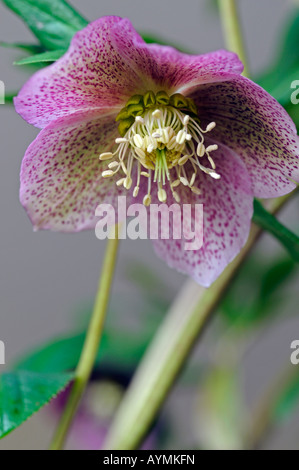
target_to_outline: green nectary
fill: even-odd
[[[185,112],[199,122],[197,108],[194,102],[191,98],[186,97],[179,93],[174,94],[169,96],[166,92],[162,90],[156,93],[150,90],[143,95],[139,94],[134,95],[128,100],[126,104],[117,115],[116,120],[119,124],[118,128],[120,136],[123,137],[133,124],[137,116],[142,116],[147,109],[164,106],[170,106]]]

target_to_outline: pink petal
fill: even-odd
[[[95,227],[95,210],[98,204],[105,203],[115,205],[117,196],[123,193],[115,184],[116,177],[105,179],[101,176],[102,171],[107,168],[107,162],[99,162],[99,154],[112,148],[116,136],[115,117],[108,114],[99,115],[98,111],[79,112],[65,118],[61,118],[53,122],[41,132],[29,147],[22,162],[21,175],[20,199],[36,229],[47,229],[66,232],[74,232]]]
[[[28,122],[42,128],[52,121],[58,118],[76,111],[110,106],[119,109],[123,104],[142,84],[140,77],[123,59],[113,44],[113,31],[118,28],[123,19],[111,16],[98,19],[76,34],[67,53],[55,63],[37,72],[23,87],[15,100],[15,106],[18,113]]]
[[[137,34],[129,20],[123,19],[118,28],[113,30],[115,46],[121,56],[131,67],[144,77],[145,83],[147,84],[146,89],[152,89],[156,91],[163,89],[170,92],[183,92],[204,83],[227,80],[233,76],[238,75],[243,71],[243,64],[238,58],[236,54],[223,50],[200,55],[193,55],[182,53],[172,47],[153,44],[146,44],[141,37]]]
[[[129,20],[111,16],[98,19],[74,36],[69,51],[54,64],[36,73],[24,86],[15,100],[15,106],[18,113],[28,122],[42,128],[55,119],[79,110],[84,110],[109,106],[119,109],[130,96],[150,90],[157,91],[164,89],[171,91],[184,91],[202,83],[225,80],[241,72],[243,67],[236,55],[225,51],[220,51],[203,55],[191,55],[183,54],[170,47],[145,44],[132,26]]]
[[[287,194],[295,188],[295,184],[288,179],[290,178],[299,183],[299,142],[295,126],[288,114],[278,102],[259,86],[244,77],[240,76],[226,82],[203,85],[192,96],[195,100],[199,109],[199,115],[203,125],[215,120],[217,126],[210,134],[210,138],[226,145],[235,151],[244,161],[252,180],[254,196],[264,198],[275,197]]]
[[[248,237],[253,209],[253,198],[251,188],[251,182],[245,166],[236,154],[225,147],[221,147],[213,153],[214,159],[217,167],[217,171],[221,176],[220,180],[216,180],[201,172],[197,179],[197,185],[203,193],[197,197],[186,188],[180,189],[181,204],[192,204],[192,215],[194,220],[194,204],[203,204],[203,246],[197,250],[186,250],[186,240],[158,240],[154,241],[155,250],[158,256],[165,260],[169,266],[189,275],[197,282],[206,287],[210,286],[239,252],[244,245]],[[200,229],[198,235],[202,234]]]

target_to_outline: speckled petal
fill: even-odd
[[[142,86],[142,81],[138,74],[124,60],[113,44],[114,31],[119,28],[119,24],[124,20],[120,18],[112,16],[98,19],[76,34],[67,53],[55,63],[37,72],[23,87],[15,100],[15,106],[18,113],[28,122],[43,129],[49,122],[78,110],[87,110],[92,108],[109,106],[119,108],[123,106],[124,102]]]
[[[130,96],[152,89],[156,91],[163,89],[173,92],[191,88],[202,83],[225,80],[242,72],[243,66],[235,54],[223,50],[203,55],[191,55],[183,54],[170,47],[146,44],[134,29],[129,20],[111,16],[96,20],[74,36],[69,51],[54,64],[36,73],[24,86],[15,100],[15,106],[18,113],[28,122],[42,128],[55,119],[79,110],[108,106],[120,108]]]
[[[114,29],[114,43],[122,57],[131,67],[144,77],[147,89],[152,88],[154,92],[163,89],[170,92],[179,92],[183,93],[188,89],[188,93],[194,87],[204,83],[227,80],[233,76],[241,74],[244,68],[242,63],[235,53],[222,50],[200,55],[194,55],[182,53],[172,47],[153,44],[146,44],[143,40],[136,32],[128,19],[123,19],[118,28]]]
[[[21,202],[27,211],[35,229],[47,229],[66,232],[74,232],[95,227],[96,222],[95,215],[95,209],[99,203],[107,203],[115,205],[117,196],[122,194],[123,190],[118,188],[115,184],[115,177],[106,179],[101,176],[102,171],[107,168],[107,162],[99,162],[99,153],[111,150],[116,136],[115,115],[107,114],[99,116],[98,112],[93,111],[86,113],[76,113],[68,117],[58,119],[41,131],[34,142],[28,148],[22,163],[20,196]]]
[[[179,191],[181,199],[181,204],[203,204],[203,246],[198,250],[185,250],[186,240],[155,240],[154,244],[157,255],[166,261],[169,266],[189,275],[197,282],[206,287],[210,286],[239,252],[244,245],[248,237],[253,209],[253,199],[250,178],[244,164],[236,154],[225,147],[221,147],[216,151],[212,153],[217,166],[217,172],[221,174],[221,179],[216,180],[201,172],[197,180],[197,185],[202,191],[202,195],[196,195],[192,193],[185,187]],[[194,220],[194,209],[192,209],[192,215]]]
[[[217,124],[216,128],[209,134],[211,138],[228,146],[241,156],[245,163],[252,180],[254,196],[263,198],[275,197],[287,194],[297,186],[290,179],[299,182],[299,142],[295,126],[290,117],[277,101],[264,90],[253,82],[243,77],[237,77],[233,80],[223,83],[208,84],[201,87],[192,96],[198,105],[200,117],[203,125],[214,120]]]

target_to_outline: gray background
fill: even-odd
[[[68,330],[74,323],[74,310],[86,300],[93,299],[103,255],[105,243],[97,240],[93,232],[71,235],[58,234],[47,232],[33,233],[31,225],[18,200],[20,162],[27,146],[37,134],[37,130],[25,123],[14,111],[13,107],[0,106],[0,131],[1,153],[0,165],[1,243],[1,293],[0,338],[6,343],[6,362],[11,362],[18,354],[52,336]],[[93,20],[103,15],[114,14],[130,18],[135,28],[142,32],[151,32],[179,44],[196,53],[214,50],[224,46],[219,20],[210,0],[153,0],[149,1],[131,0],[87,0],[83,1],[71,1],[88,19]],[[240,10],[252,73],[257,73],[267,67],[273,58],[277,42],[277,36],[287,16],[291,2],[284,0],[240,0]],[[266,370],[275,371],[277,363],[288,361],[290,341],[299,336],[298,323],[290,319],[272,331],[248,360],[248,367],[251,373],[251,381],[259,383]],[[136,259],[149,265],[176,290],[186,278],[170,269],[154,255],[150,241],[123,241],[121,247],[114,292],[119,290],[126,274],[126,267],[129,259]],[[0,443],[0,449],[13,448],[44,448],[51,431],[51,426],[44,427],[41,423],[44,419],[40,414],[24,425],[15,433]],[[13,61],[22,55],[12,50],[0,48],[0,78],[5,84],[8,91],[18,89],[30,75],[28,71],[12,66]],[[18,18],[0,4],[0,39],[9,42],[32,42],[33,38],[24,25]],[[296,435],[280,433],[272,442],[272,446],[287,446],[296,441]],[[292,208],[284,216],[288,223],[293,219]],[[299,428],[298,419],[293,422],[298,438]],[[298,218],[298,212],[295,207],[293,211]]]

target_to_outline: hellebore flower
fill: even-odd
[[[154,202],[204,205],[204,244],[199,251],[185,251],[181,240],[154,240],[156,252],[171,266],[190,275],[199,283],[209,286],[242,248],[248,236],[253,208],[253,197],[265,198],[281,196],[293,190],[299,180],[298,141],[295,126],[286,112],[268,93],[241,74],[243,66],[236,55],[223,50],[198,56],[183,54],[170,47],[145,44],[128,20],[115,17],[102,17],[76,34],[67,53],[54,64],[36,73],[24,86],[15,100],[16,111],[28,122],[43,129],[27,151],[22,164],[20,198],[34,226],[39,228],[70,232],[93,228],[96,224],[95,209],[99,203],[116,204],[117,196],[126,194],[132,203],[140,198],[146,206]]]

